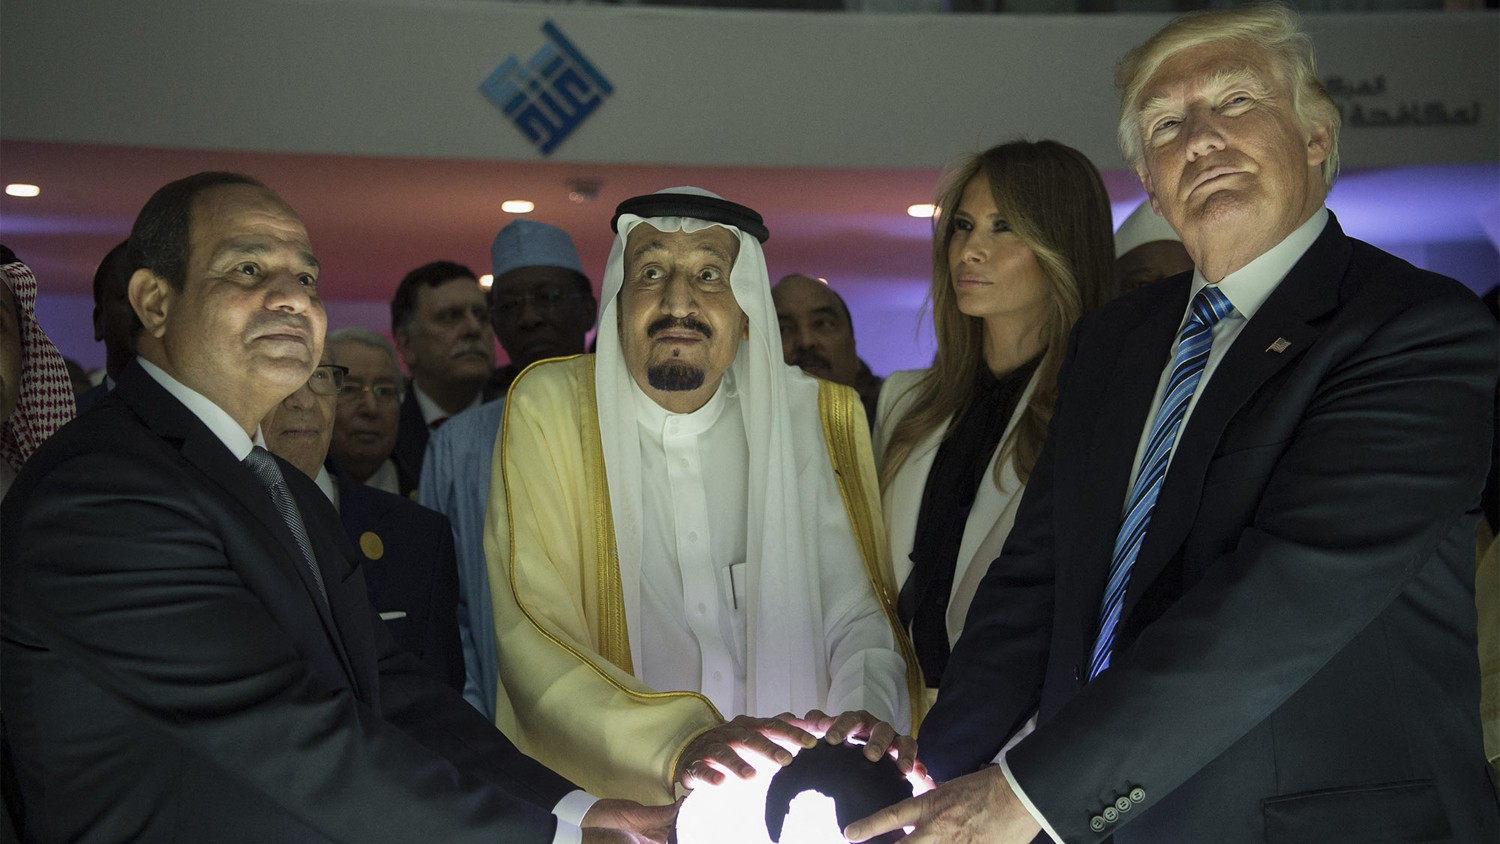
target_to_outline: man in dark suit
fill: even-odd
[[[48,441],[22,471],[0,511],[4,541],[0,614],[5,672],[3,705],[24,801],[24,837],[35,842],[578,841],[579,831],[558,819],[589,800],[524,755],[389,639],[370,608],[360,567],[331,509],[311,481],[256,446],[257,423],[273,405],[306,383],[319,357],[326,321],[316,288],[318,268],[301,221],[276,195],[243,176],[210,172],[171,183],[149,199],[132,231],[130,301],[143,326],[137,352],[110,398]],[[657,824],[661,819],[636,805],[599,801],[582,820]],[[584,829],[581,840],[638,840],[629,833]]]
[[[80,414],[91,408],[107,395],[126,366],[134,356],[134,343],[139,324],[128,299],[128,282],[134,268],[129,265],[127,240],[119,243],[108,252],[99,265],[93,278],[92,288],[94,305],[92,315],[95,341],[104,342],[106,354],[105,380],[77,397],[77,409]]]
[[[412,270],[401,280],[391,302],[393,338],[412,376],[402,406],[393,459],[407,478],[419,478],[430,433],[453,415],[481,403],[483,390],[493,370],[494,344],[484,292],[470,268],[450,261],[435,261]]]
[[[1058,841],[1172,844],[1276,842],[1475,842],[1500,840],[1500,806],[1480,746],[1472,547],[1476,501],[1484,475],[1497,366],[1495,325],[1469,290],[1344,235],[1322,203],[1336,169],[1338,115],[1312,70],[1311,43],[1281,7],[1249,7],[1179,19],[1126,57],[1117,76],[1123,95],[1120,141],[1156,208],[1182,237],[1197,270],[1129,294],[1080,320],[1071,341],[1050,433],[1007,544],[978,591],[935,707],[921,729],[921,755],[943,786],[853,826],[854,839],[913,823],[911,842],[1026,842],[1040,831]]]
[[[325,464],[334,427],[335,411],[347,372],[328,341],[319,364],[306,384],[275,406],[260,423],[267,449],[311,478],[337,510],[345,533],[358,552],[371,602],[397,644],[418,657],[445,683],[461,694],[466,680],[458,630],[458,576],[451,525],[446,517],[399,496],[375,489],[332,470]]]

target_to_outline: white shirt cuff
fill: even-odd
[[[582,844],[582,832],[580,828],[559,818],[552,842],[552,844]]]
[[[1001,753],[998,764],[1006,780],[1014,793],[1026,810],[1036,820],[1043,831],[1057,844],[1064,844],[1063,840],[1028,797],[1013,775],[1008,766],[1004,752]]]
[[[553,808],[552,814],[561,820],[574,826],[581,826],[583,819],[587,813],[599,799],[583,790],[575,790],[565,795]]]

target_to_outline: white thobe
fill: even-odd
[[[747,441],[737,392],[723,383],[710,400],[699,410],[686,414],[670,413],[636,388],[637,423],[640,430],[643,502],[640,641],[641,679],[653,688],[695,690],[705,695],[726,718],[746,713],[745,572],[748,459]]]

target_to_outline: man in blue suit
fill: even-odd
[[[596,301],[570,235],[554,226],[521,218],[504,226],[492,242],[493,281],[488,300],[490,323],[511,362],[495,371],[487,388],[485,404],[459,414],[432,435],[422,467],[418,502],[449,517],[455,529],[459,566],[459,621],[466,675],[465,699],[492,720],[495,716],[498,671],[494,626],[483,537],[492,456],[504,413],[504,397],[511,381],[527,366],[541,359],[584,353],[586,336],[595,318]]]

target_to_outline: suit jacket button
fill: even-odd
[[[1139,803],[1144,801],[1146,794],[1143,788],[1137,787],[1131,790],[1128,795],[1128,799],[1133,803]]]
[[[1133,805],[1128,797],[1122,796],[1115,801],[1114,807],[1118,812],[1123,813],[1128,812]]]
[[[1100,815],[1095,815],[1090,820],[1090,829],[1095,832],[1100,832],[1104,830],[1106,826],[1105,820]]]
[[[1104,820],[1109,823],[1113,823],[1119,819],[1119,813],[1113,806],[1109,806],[1104,808],[1101,814]]]

